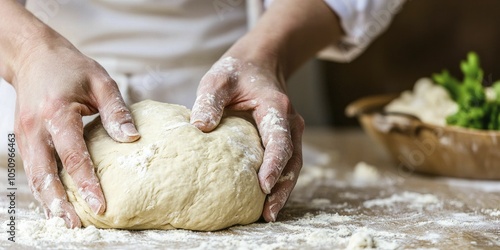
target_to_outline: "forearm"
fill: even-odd
[[[341,30],[338,18],[335,14],[326,4],[323,0],[275,0],[259,21],[254,29],[237,42],[229,52],[243,53],[249,58],[242,58],[251,61],[265,62],[271,64],[266,66],[279,68],[285,78],[295,71],[299,66],[329,44],[340,39],[341,34]],[[268,60],[273,57],[276,60]]]
[[[28,11],[17,1],[7,0],[2,3],[2,8],[0,8],[0,35],[0,76],[7,80],[8,82],[12,82],[13,77],[15,77],[15,72],[20,68],[24,58],[31,53],[33,49],[34,49],[49,37],[56,37],[55,32]]]

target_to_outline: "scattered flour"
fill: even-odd
[[[333,181],[336,176],[336,172],[334,168],[314,165],[309,165],[302,168],[301,172],[297,181],[296,188],[304,188],[319,185],[324,182]],[[313,191],[315,190],[310,189]]]
[[[166,231],[158,230],[137,231],[98,229],[92,226],[85,228],[69,229],[65,227],[64,220],[58,217],[47,220],[41,218],[20,220],[19,224],[17,244],[23,245],[33,249],[92,249],[101,246],[113,246],[117,249],[136,249],[139,244],[141,248],[184,249],[260,249],[268,250],[279,249],[290,249],[291,245],[302,246],[306,249],[345,249],[359,249],[363,246],[376,246],[385,249],[395,249],[399,245],[389,239],[400,235],[384,232],[379,232],[363,227],[360,232],[366,232],[369,240],[361,240],[363,234],[358,232],[360,229],[352,223],[354,217],[340,215],[336,213],[328,213],[320,212],[316,214],[308,213],[297,219],[283,222],[267,223],[258,223],[245,226],[236,226],[219,232],[196,232],[184,230],[170,230]],[[168,242],[168,247],[164,244]]]
[[[374,184],[379,182],[381,178],[381,176],[379,172],[376,167],[368,164],[364,162],[358,162],[354,168],[353,175],[353,181],[358,182],[356,183],[370,184]]]
[[[500,217],[500,209],[483,209],[480,211],[490,216],[493,216]]]
[[[311,203],[313,206],[317,206],[322,207],[320,206],[330,205],[331,203],[331,201],[327,199],[313,199],[311,202]]]
[[[411,192],[404,192],[401,194],[395,194],[387,198],[375,199],[366,201],[363,203],[365,207],[369,208],[377,206],[387,207],[391,207],[397,205],[402,205],[399,203],[407,203],[407,207],[414,209],[422,210],[424,208],[429,208],[440,207],[441,203],[437,197],[431,194],[423,194]]]
[[[436,224],[441,226],[444,227],[450,227],[454,228],[458,226],[461,227],[466,227],[464,228],[475,226],[486,226],[491,223],[486,222],[485,220],[485,216],[481,215],[477,215],[468,213],[459,212],[457,213],[451,213],[447,218],[443,218],[435,221]]]
[[[304,167],[299,178],[299,182],[290,201],[278,221],[274,223],[257,223],[245,226],[237,226],[217,232],[197,232],[182,230],[163,231],[159,230],[133,231],[101,229],[90,227],[82,229],[67,229],[61,219],[57,218],[49,220],[42,219],[41,209],[34,203],[25,203],[16,213],[18,226],[16,243],[10,244],[7,240],[0,241],[0,249],[101,249],[105,248],[118,249],[228,249],[261,249],[265,250],[288,249],[361,249],[365,248],[388,249],[417,249],[421,246],[441,247],[447,241],[452,241],[460,249],[467,249],[463,244],[464,238],[448,238],[451,232],[457,232],[476,237],[467,241],[469,247],[495,248],[500,245],[500,237],[496,233],[500,227],[500,210],[496,208],[483,208],[455,200],[447,201],[438,199],[439,194],[435,195],[401,191],[394,195],[389,183],[383,183],[379,186],[362,188],[350,186],[341,187],[334,183],[343,182],[349,184],[351,180],[342,178],[342,171],[336,172],[335,167],[336,161],[320,151],[306,147],[304,158]],[[473,191],[495,192],[499,190],[497,182],[487,182],[467,181],[445,180],[444,183],[460,190],[469,188]],[[354,200],[341,203],[333,199],[317,198],[306,204],[299,202],[312,188],[311,195],[317,187],[333,188],[339,190],[339,196]],[[6,221],[1,221],[1,231],[6,231]],[[24,179],[24,192],[28,194],[27,184]],[[0,206],[6,206],[5,199],[0,199]],[[5,184],[0,181],[0,189],[6,190]],[[405,209],[394,214],[394,209]],[[470,212],[457,212],[457,207],[462,210]],[[369,215],[376,210],[377,216]],[[366,198],[377,198],[363,202]],[[383,193],[376,190],[390,190]],[[429,210],[434,207],[443,209]],[[365,214],[367,208],[372,210]],[[413,209],[423,209],[418,212]]]
[[[433,244],[437,244],[438,243],[442,240],[443,236],[441,234],[430,232],[429,232],[421,236],[416,237],[420,240],[421,240],[429,242]]]
[[[324,152],[308,144],[303,144],[302,146],[304,166],[318,165],[325,166],[331,164],[334,159],[330,156],[331,154],[336,155],[333,152],[330,154]]]
[[[302,147],[303,151],[303,166],[296,184],[296,189],[306,189],[309,191],[314,192],[314,188],[310,188],[315,186],[319,185],[324,182],[333,181],[337,176],[335,169],[331,165],[333,160],[330,154],[321,151],[305,143]]]
[[[19,241],[24,242],[28,242],[36,240],[50,239],[56,243],[67,242],[93,242],[102,238],[99,230],[93,226],[81,229],[67,229],[64,220],[58,217],[54,217],[48,220],[42,219],[32,221],[28,220],[19,221]]]
[[[447,202],[449,203],[449,204],[458,208],[460,208],[464,207],[464,203],[459,201],[453,200],[451,200]]]
[[[375,245],[373,239],[371,235],[365,231],[360,231],[355,233],[354,233],[349,240],[349,242],[346,248],[346,250],[366,249],[370,249],[375,248]]]
[[[339,197],[341,197],[347,199],[351,199],[353,200],[358,199],[362,196],[360,194],[356,193],[346,192],[342,192],[344,193],[339,193]]]
[[[498,181],[475,180],[462,179],[454,178],[440,177],[439,180],[444,182],[448,184],[451,188],[457,188],[470,189],[481,190],[481,191],[490,193],[491,192],[500,192],[500,186],[498,182]]]
[[[312,215],[311,213],[306,213],[303,218],[300,219],[303,221],[308,222],[312,222],[318,224],[325,224],[340,223],[350,221],[353,219],[348,216],[344,216],[340,215],[337,213],[333,214],[325,213],[322,212],[316,215]]]

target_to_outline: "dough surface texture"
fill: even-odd
[[[133,143],[119,143],[110,138],[98,118],[85,127],[85,139],[105,196],[107,204],[106,212],[102,215],[95,215],[80,195],[69,175],[62,169],[61,176],[69,198],[76,210],[84,226],[94,225],[100,228],[143,229],[183,229],[207,231],[217,230],[239,224],[243,225],[254,222],[260,218],[266,194],[261,191],[256,175],[263,159],[263,150],[258,133],[254,126],[245,119],[233,116],[224,117],[218,127],[210,133],[203,133],[189,123],[190,110],[182,106],[156,102],[148,100],[132,105],[131,111],[141,136],[139,140]]]

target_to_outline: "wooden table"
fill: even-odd
[[[126,249],[148,248],[201,249],[341,249],[367,244],[379,249],[427,249],[432,248],[443,249],[500,248],[500,182],[463,180],[420,175],[398,169],[382,148],[373,142],[359,129],[335,130],[324,128],[307,128],[304,137],[304,166],[296,188],[276,223],[257,223],[246,226],[239,226],[217,232],[193,232],[181,230],[167,231],[141,231],[99,230],[102,237],[83,242],[72,240],[80,231],[61,229],[59,234],[22,236],[15,245],[8,242],[3,227],[0,247],[15,249],[31,249],[37,246],[42,249],[59,247],[63,249],[72,248],[83,249],[103,248]],[[19,214],[18,223],[40,220],[42,215],[33,211],[32,199],[24,180],[22,180],[17,201]],[[353,172],[354,167],[360,160],[376,167],[377,171],[367,176],[360,172]],[[3,177],[0,186],[2,193],[2,209],[0,213],[2,224],[8,219],[4,192],[7,188]],[[110,242],[110,237],[116,237],[115,242]],[[64,235],[74,236],[62,239]]]

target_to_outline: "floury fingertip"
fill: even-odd
[[[279,211],[280,210],[276,211],[273,210],[278,204],[275,203],[275,204],[270,205],[269,210],[269,220],[270,218],[269,222],[275,222],[277,217],[277,215]]]
[[[269,215],[270,215],[270,222],[275,222],[276,221],[277,213],[278,212],[275,212],[271,211]]]
[[[103,207],[102,203],[96,198],[95,197],[91,197],[86,200],[92,210],[96,215],[100,214]]]
[[[270,176],[265,180],[264,185],[264,193],[269,194],[270,194],[273,187],[275,183],[275,178],[271,176]]]

